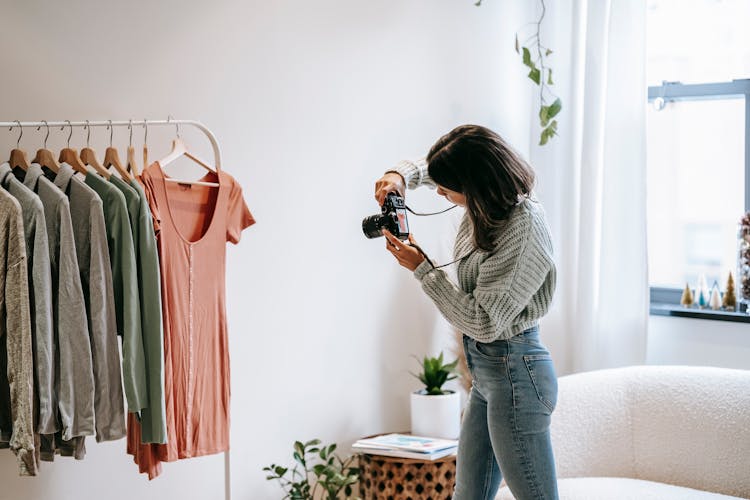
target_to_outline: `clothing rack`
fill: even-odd
[[[221,168],[221,152],[217,139],[211,130],[199,121],[191,120],[178,120],[169,118],[165,120],[123,120],[69,121],[0,121],[0,127],[40,128],[45,126],[48,131],[50,127],[129,127],[142,126],[147,131],[149,126],[175,126],[179,138],[179,125],[186,125],[196,127],[206,135],[210,142],[214,153],[214,164],[217,169]],[[231,500],[231,471],[230,452],[228,449],[224,454],[224,478],[225,500]]]
[[[177,126],[177,134],[179,137],[179,125],[188,125],[196,127],[206,135],[210,142],[214,152],[215,166],[220,169],[221,154],[218,142],[210,129],[200,122],[193,120],[177,120],[169,118],[166,120],[130,120],[126,121],[120,120],[116,121],[110,120],[84,121],[6,121],[0,122],[0,127],[7,127],[11,128],[16,127],[24,128],[57,127],[79,127],[83,128],[90,127],[130,127],[141,126],[147,129],[150,126]]]

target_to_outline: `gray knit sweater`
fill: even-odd
[[[514,208],[497,237],[493,251],[488,252],[474,248],[471,222],[467,213],[460,224],[454,248],[454,258],[461,259],[457,264],[458,285],[454,284],[442,270],[433,268],[425,259],[414,271],[415,277],[421,281],[423,289],[436,305],[448,322],[464,334],[482,342],[510,338],[537,324],[539,319],[548,311],[555,287],[556,275],[551,239],[542,206],[537,202],[527,199]],[[401,162],[392,170],[401,174],[411,190],[420,185],[435,186],[428,175],[426,161]]]

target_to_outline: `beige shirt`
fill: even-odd
[[[20,204],[22,211],[27,254],[27,262],[31,323],[34,354],[35,383],[34,387],[35,421],[36,433],[45,434],[53,433],[57,430],[56,426],[57,404],[54,386],[55,382],[54,364],[55,352],[52,317],[52,286],[46,222],[43,205],[38,196],[15,177],[8,163],[0,165],[0,183]]]
[[[21,207],[17,200],[0,187],[0,284],[0,341],[4,339],[7,357],[3,356],[2,365],[7,362],[7,368],[3,370],[3,375],[7,375],[9,402],[12,419],[12,433],[10,437],[10,447],[17,456],[21,475],[36,475],[36,468],[32,405],[33,363],[25,240]],[[5,395],[5,388],[1,387],[0,392]],[[7,401],[2,401],[4,407]]]

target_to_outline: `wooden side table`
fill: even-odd
[[[359,454],[360,476],[360,493],[363,500],[436,500],[451,499],[455,485],[456,465],[456,455],[450,455],[434,461],[383,456],[367,454]]]

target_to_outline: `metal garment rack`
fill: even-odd
[[[218,171],[221,167],[221,152],[217,139],[210,129],[200,122],[193,120],[180,120],[168,118],[167,120],[134,120],[120,121],[108,120],[86,121],[9,121],[0,122],[0,127],[38,128],[44,127],[48,129],[52,127],[131,127],[140,126],[146,129],[151,126],[171,126],[186,125],[195,127],[202,131],[210,141],[214,154],[214,165]],[[224,476],[225,500],[231,500],[230,452],[228,449],[224,454]],[[177,133],[179,137],[179,127]]]
[[[131,127],[140,126],[146,128],[152,126],[171,126],[188,125],[196,127],[206,135],[210,142],[213,149],[216,167],[221,168],[221,154],[219,146],[215,136],[208,127],[197,121],[193,120],[178,120],[169,118],[166,120],[131,120],[125,121],[121,120],[117,121],[109,120],[85,121],[35,121],[31,122],[27,121],[8,121],[0,122],[0,127],[6,127],[13,128],[18,127],[22,128],[61,127],[79,127],[83,128],[92,127]]]

